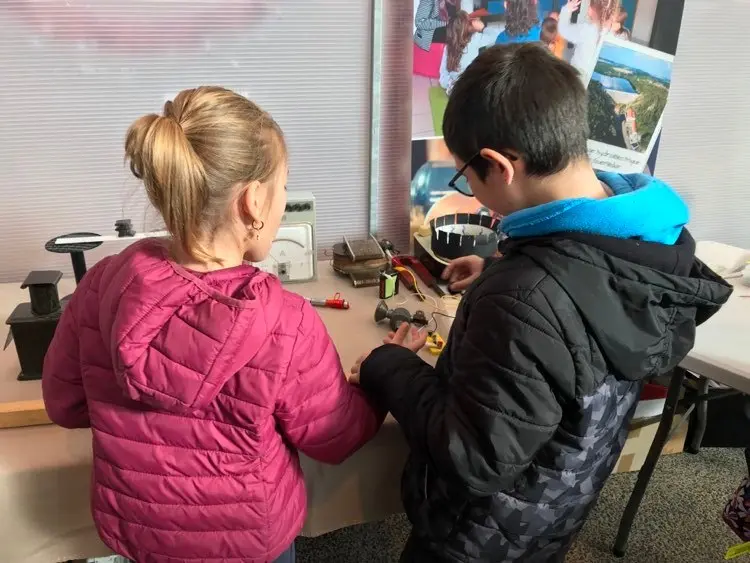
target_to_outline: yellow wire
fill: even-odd
[[[415,292],[418,296],[422,297],[426,297],[421,291],[416,277],[412,271],[404,267],[399,267],[393,268],[397,271],[407,273],[411,278],[414,286]]]
[[[397,271],[404,272],[410,276],[415,289],[413,293],[423,300],[429,300],[433,303],[435,310],[441,310],[442,308],[438,299],[421,291],[416,277],[412,271],[407,268],[399,266],[394,268]],[[459,295],[447,295],[440,298],[440,301],[446,306],[457,306],[458,302],[460,302],[461,296]]]
[[[405,272],[410,276],[415,290],[413,294],[421,298],[423,301],[428,300],[432,302],[433,306],[432,318],[436,323],[435,331],[437,331],[437,321],[435,317],[436,314],[451,318],[455,318],[451,315],[441,312],[447,309],[441,306],[440,301],[445,305],[451,303],[457,305],[461,298],[457,295],[444,296],[439,300],[433,296],[423,293],[419,288],[419,284],[413,272],[405,267],[398,266],[393,269],[399,272]]]

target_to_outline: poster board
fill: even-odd
[[[414,0],[414,25],[412,89],[412,149],[411,221],[412,233],[422,220],[439,212],[483,211],[476,200],[453,194],[447,184],[456,167],[442,139],[442,118],[452,84],[483,49],[497,44],[540,41],[554,53],[577,68],[589,94],[590,126],[589,154],[596,168],[625,173],[653,173],[671,81],[671,70],[681,24],[684,0],[606,0],[614,14],[606,30],[599,28],[594,20],[597,0],[566,2],[562,0]],[[469,40],[462,45],[459,54],[453,48],[458,19],[477,13],[468,19],[473,22]],[[522,25],[510,19],[521,2],[533,11],[531,20]],[[451,57],[451,71],[448,62],[451,51],[457,56]]]
[[[588,143],[589,157],[595,169],[617,172],[631,173],[645,170],[660,134],[671,82],[673,56],[631,42],[608,38],[603,43],[588,85],[590,139]]]

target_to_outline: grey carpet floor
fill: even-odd
[[[684,454],[663,457],[658,464],[632,530],[626,558],[615,559],[610,551],[622,512],[635,482],[636,473],[614,475],[609,480],[594,511],[567,558],[567,563],[694,563],[722,562],[726,549],[740,542],[721,520],[721,512],[727,500],[747,471],[741,450],[717,449],[704,449],[696,456]],[[302,538],[297,541],[298,563],[395,563],[409,532],[409,522],[402,516],[394,516],[386,521],[349,528],[316,538]]]

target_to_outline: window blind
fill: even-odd
[[[750,89],[750,76],[746,70],[746,51],[743,44],[744,23],[750,18],[750,3],[745,0],[689,0],[685,5],[678,49],[673,68],[672,85],[664,118],[664,125],[655,173],[680,191],[690,204],[692,216],[690,229],[697,240],[708,240],[750,248],[750,229],[747,224],[750,213],[750,185],[747,180],[750,149],[750,108],[746,97]]]
[[[399,250],[407,251],[409,247],[409,218],[411,170],[411,94],[413,8],[412,4],[403,0],[375,0],[375,67],[373,109],[376,118],[373,123],[374,152],[373,156],[372,227],[378,236],[391,240]]]
[[[19,281],[32,269],[59,269],[70,273],[69,256],[46,253],[44,243],[55,236],[80,230],[114,235],[114,221],[129,217],[138,231],[160,227],[158,214],[148,207],[143,190],[123,164],[123,142],[128,125],[142,114],[160,111],[163,103],[185,88],[208,84],[225,86],[248,96],[271,113],[285,131],[290,153],[289,190],[312,190],[318,201],[318,247],[325,248],[345,235],[360,236],[368,233],[369,201],[372,3],[347,0],[91,0],[6,0],[0,3],[0,222],[0,281]],[[123,246],[105,245],[87,254],[88,265]]]

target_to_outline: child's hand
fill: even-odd
[[[387,337],[383,341],[384,344],[395,344],[406,348],[416,353],[425,346],[427,337],[427,331],[423,329],[419,329],[407,323],[402,323],[396,332],[389,332]],[[352,367],[347,378],[350,383],[357,385],[360,383],[360,372],[362,363],[366,360],[371,352],[361,355]]]
[[[474,31],[480,33],[486,28],[485,24],[482,20],[477,18],[478,19],[472,19],[471,22],[471,26],[473,30]]]
[[[359,385],[360,381],[360,371],[361,365],[368,356],[369,356],[369,352],[360,357],[351,368],[350,373],[347,378],[350,384]]]
[[[384,344],[395,344],[406,348],[416,353],[425,346],[427,337],[427,331],[423,329],[419,329],[407,323],[402,323],[396,332],[389,332],[387,337],[383,341]]]
[[[448,281],[450,285],[450,289],[454,291],[461,291],[467,288],[475,280],[479,277],[483,270],[484,266],[484,259],[478,256],[472,255],[453,259],[444,270],[442,275],[442,279]]]
[[[569,9],[571,12],[575,12],[580,6],[581,4],[581,0],[569,0],[566,5]]]

